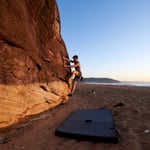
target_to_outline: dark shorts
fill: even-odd
[[[75,76],[73,80],[75,81],[79,81],[81,79],[82,75],[82,73],[80,71],[79,74]]]
[[[76,77],[72,80],[76,81],[79,81],[81,77],[79,76],[74,76]]]

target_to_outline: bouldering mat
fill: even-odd
[[[101,142],[113,143],[117,143],[118,141],[118,135],[115,126],[112,114],[112,111],[109,109],[78,109],[63,123],[56,129],[55,134],[55,135],[69,138],[73,138],[81,140],[87,140]]]

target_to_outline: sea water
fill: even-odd
[[[150,87],[150,82],[127,82],[113,83],[104,83],[90,82],[86,82],[84,83],[90,84],[94,84],[107,85],[112,85],[125,86],[137,86],[146,87]]]

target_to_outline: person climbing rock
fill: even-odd
[[[78,81],[82,79],[82,75],[80,63],[77,55],[75,55],[71,58],[73,58],[73,60],[67,59],[69,58],[63,57],[64,61],[65,59],[64,63],[64,67],[69,68],[74,68],[75,69],[72,74],[70,78],[69,79],[69,83],[71,83],[71,80],[72,82],[71,91],[68,95],[68,96],[72,96],[73,93],[76,87]],[[68,62],[75,63],[72,65],[66,65],[66,61]],[[73,82],[72,80],[73,79]]]

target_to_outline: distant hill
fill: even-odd
[[[119,80],[115,80],[110,78],[83,78],[83,82],[88,82],[101,83],[120,83],[120,81]]]

